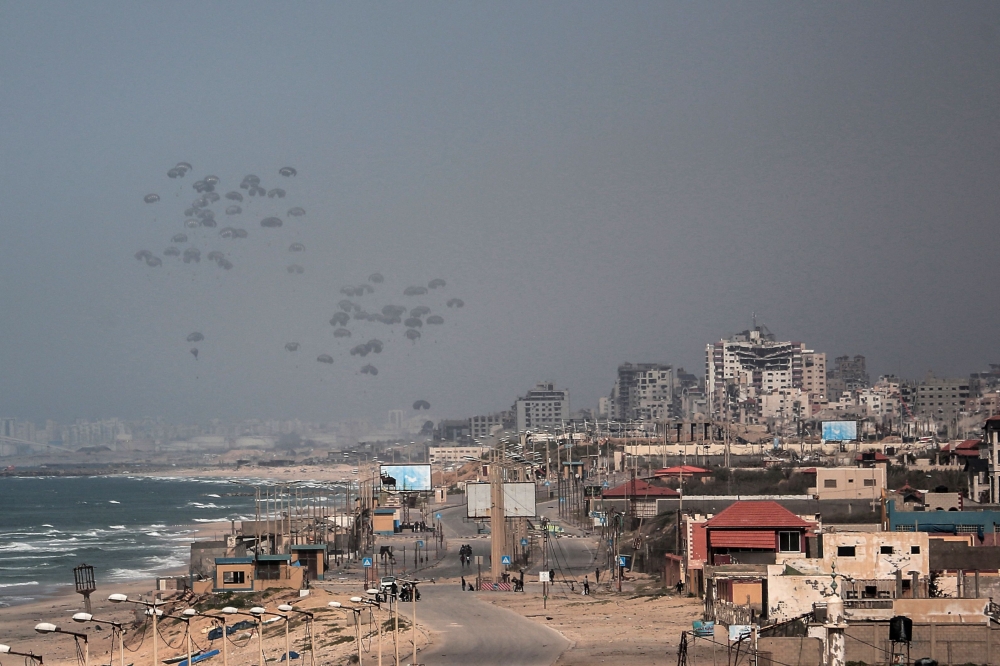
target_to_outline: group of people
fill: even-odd
[[[460,547],[459,554],[462,567],[471,566],[472,562],[472,548],[470,544],[465,544]]]

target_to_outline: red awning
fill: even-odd
[[[766,530],[712,530],[709,534],[710,547],[743,548],[776,550],[776,540],[774,531]]]

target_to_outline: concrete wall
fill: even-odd
[[[830,572],[835,564],[837,572],[851,577],[865,579],[890,579],[895,577],[897,570],[902,570],[905,578],[912,571],[919,571],[921,579],[929,576],[929,545],[928,534],[921,532],[840,532],[823,535],[823,569]],[[855,548],[855,557],[838,556],[838,549],[842,546]],[[883,548],[892,548],[892,553],[882,553]],[[913,553],[915,547],[919,552]]]
[[[816,666],[823,662],[823,643],[820,639],[807,637],[774,637],[758,639],[758,651],[771,654],[772,664],[781,664],[789,666]]]
[[[816,469],[816,482],[817,494],[820,500],[849,499],[880,499],[883,491],[886,486],[886,474],[884,466],[878,466],[871,468],[845,467],[826,468],[820,467]]]
[[[938,661],[941,666],[969,664],[1000,664],[1000,629],[981,624],[946,624],[913,622],[914,641],[910,645],[911,661],[923,657],[930,657]],[[852,623],[846,632],[846,660],[871,664],[884,663],[886,658],[885,653],[890,647],[888,639],[888,622],[871,623]]]
[[[829,574],[809,576],[783,576],[784,565],[768,565],[767,596],[768,605],[767,616],[770,620],[780,622],[812,611],[814,603],[824,601],[833,591],[832,585],[833,580]]]

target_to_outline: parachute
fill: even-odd
[[[411,317],[420,317],[430,313],[430,308],[426,306],[418,306],[411,309],[409,313]]]
[[[458,298],[452,298],[447,301],[447,307],[452,308],[450,307],[460,308],[464,306],[464,301]]]
[[[296,342],[290,342],[285,344],[285,349],[290,352],[294,352],[298,350],[300,345]]]
[[[242,210],[241,206],[237,205],[230,205],[225,210],[226,215],[232,215],[241,214]]]
[[[370,364],[361,367],[361,373],[365,374],[369,374],[375,377],[378,373],[378,369],[374,366]]]
[[[188,241],[188,237],[184,233],[180,233],[175,235],[171,238],[171,242],[176,243],[185,243]]]
[[[430,403],[424,400],[418,400],[413,403],[412,409],[419,410],[423,409],[425,410],[430,409]]]
[[[139,261],[144,261],[154,256],[150,251],[146,250],[140,250],[133,256]]]
[[[274,188],[267,192],[268,198],[284,198],[286,194],[285,190],[280,188]]]
[[[405,333],[406,337],[412,341],[414,341],[421,337],[421,332],[413,328],[409,328]]]
[[[199,342],[205,339],[203,335],[199,332],[193,332],[186,337],[187,342]]]
[[[184,263],[200,263],[201,253],[198,249],[194,248],[187,248],[183,254],[183,259]]]
[[[266,228],[275,228],[280,227],[284,224],[281,219],[276,217],[268,217],[261,220],[260,225]]]
[[[220,180],[217,176],[211,175],[204,177],[203,181],[208,185],[213,187],[219,184]]]
[[[326,354],[322,354],[317,357],[317,361],[322,363],[329,364],[333,364],[333,359],[330,355]]]
[[[427,288],[420,286],[409,286],[404,291],[404,296],[413,296],[422,295],[427,293]]]
[[[338,328],[333,332],[334,338],[347,338],[351,337],[351,331],[345,328]]]
[[[158,257],[152,256],[148,258],[147,257],[146,262],[147,266],[154,267],[158,267],[162,265],[162,260]]]
[[[408,328],[417,328],[422,327],[423,323],[419,318],[415,317],[411,317],[406,319],[403,323]]]
[[[428,325],[440,325],[444,323],[443,317],[436,315],[432,315],[425,320]]]
[[[301,207],[293,207],[288,210],[287,215],[294,217],[300,217],[305,215],[306,213],[305,209]]]
[[[348,324],[350,320],[350,316],[345,312],[336,312],[330,320],[330,324],[334,326],[343,326]]]
[[[428,284],[429,289],[435,289],[440,287],[444,287],[446,284],[445,280],[438,278],[431,280]]]
[[[301,243],[294,243],[289,246],[289,252],[301,252],[305,251],[305,246]]]
[[[363,357],[367,356],[370,351],[369,347],[365,344],[360,344],[350,349],[350,356],[359,355]]]
[[[225,259],[224,253],[216,250],[217,251],[212,251],[207,254],[207,259],[210,261],[214,261],[219,262]]]
[[[144,202],[148,204],[152,204],[160,201],[159,195],[153,193],[147,194],[144,198]]]
[[[278,170],[280,175],[286,177],[292,177],[297,175],[297,172],[295,168],[289,167],[286,166]]]
[[[244,198],[242,194],[236,191],[231,191],[225,195],[226,199],[238,202],[243,202]]]
[[[288,273],[293,274],[297,274],[299,275],[304,274],[305,270],[304,267],[294,264],[287,267]]]
[[[376,284],[380,284],[384,282],[384,277],[379,273],[372,273],[368,278],[369,281]]]
[[[175,257],[180,256],[181,253],[179,249],[173,246],[170,246],[163,252],[164,256],[168,256]]]

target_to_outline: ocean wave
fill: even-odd
[[[43,549],[31,544],[22,542],[13,542],[6,544],[0,544],[0,552],[36,552]]]
[[[118,530],[122,530],[126,529],[126,525],[111,525],[110,527],[109,525],[109,529]]]
[[[0,588],[4,588],[24,586],[33,586],[41,584],[37,581],[25,581],[27,582],[7,583],[0,583]]]

